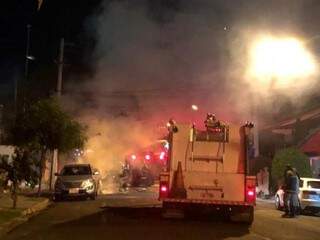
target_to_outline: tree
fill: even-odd
[[[76,148],[82,148],[86,140],[85,129],[80,123],[76,121],[66,112],[62,109],[58,101],[54,98],[48,98],[50,99],[41,100],[33,104],[22,112],[17,115],[16,121],[11,131],[14,145],[26,148],[36,149],[40,154],[40,159],[38,167],[39,169],[39,187],[38,192],[40,195],[41,189],[42,177],[44,173],[46,164],[46,156],[48,152],[58,149],[62,152],[66,152]]]
[[[283,149],[277,152],[276,153],[273,159],[272,164],[272,169],[271,173],[272,177],[274,183],[276,183],[280,180],[282,180],[283,175],[286,165],[290,165],[294,168],[296,168],[298,172],[301,177],[311,177],[312,175],[311,168],[309,162],[308,157],[298,149],[293,147],[289,148]]]
[[[31,152],[20,148],[16,148],[11,160],[8,156],[0,156],[0,170],[6,173],[6,181],[11,180],[11,186],[10,190],[11,194],[11,197],[13,201],[13,208],[16,208],[17,204],[18,194],[17,196],[19,186],[22,181],[26,181],[28,184],[33,185],[37,184],[38,176],[38,172],[36,169],[38,159],[35,152]]]

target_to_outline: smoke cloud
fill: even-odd
[[[244,121],[250,119],[252,107],[259,103],[260,107],[270,107],[275,94],[260,88],[245,76],[248,63],[248,49],[252,40],[256,34],[266,33],[304,36],[308,34],[302,31],[301,20],[303,16],[302,11],[307,4],[301,1],[235,1],[227,0],[179,1],[174,5],[164,5],[160,8],[152,7],[154,1],[138,0],[136,1],[104,1],[94,16],[90,17],[86,23],[88,32],[94,35],[96,40],[95,50],[89,58],[96,73],[83,83],[77,83],[77,88],[69,86],[70,95],[66,97],[70,109],[77,112],[82,121],[88,125],[90,138],[87,147],[95,151],[92,158],[102,168],[107,170],[118,166],[125,153],[129,150],[149,143],[161,135],[155,130],[155,126],[164,126],[165,122],[171,117],[184,122],[197,122],[200,126],[207,112],[212,112],[225,121]],[[284,95],[291,100],[308,89],[306,85],[298,93]],[[191,104],[196,104],[199,108],[198,112],[191,111]]]

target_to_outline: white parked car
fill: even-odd
[[[300,181],[299,196],[301,211],[303,212],[320,213],[320,179],[310,178],[301,178]],[[282,210],[284,207],[284,192],[283,188],[279,188],[275,195],[275,205],[276,209]]]

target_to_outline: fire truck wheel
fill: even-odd
[[[249,207],[248,207],[244,210],[240,212],[237,212],[231,215],[230,217],[231,221],[236,222],[238,222],[250,225],[253,223],[254,217],[254,208],[255,207],[251,206]]]

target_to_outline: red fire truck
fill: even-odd
[[[159,191],[159,198],[163,203],[164,216],[170,216],[170,213],[178,212],[183,216],[186,210],[201,207],[226,214],[233,221],[244,222],[250,224],[253,222],[254,214],[254,209],[256,197],[255,192],[255,176],[249,176],[249,163],[247,155],[252,135],[251,131],[253,124],[238,125],[222,123],[215,120],[215,123],[208,126],[205,130],[200,130],[189,124],[177,124],[173,121],[168,125],[169,135],[168,168],[160,174]]]
[[[137,187],[138,186],[149,186],[153,184],[155,179],[158,179],[161,171],[167,168],[168,148],[168,141],[163,139],[156,141],[152,144],[143,148],[137,149],[130,154],[126,155],[125,160],[125,172],[129,175],[127,179],[129,180],[128,185]]]

